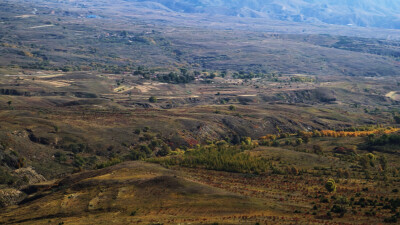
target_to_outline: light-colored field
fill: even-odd
[[[52,24],[48,24],[50,25],[43,25],[37,26],[29,27],[30,29],[34,29],[47,27],[51,27],[55,26]]]
[[[400,94],[397,93],[399,92],[393,91],[390,92],[385,95],[385,96],[392,99],[398,101],[396,100],[400,100]]]
[[[71,81],[61,80],[56,81],[40,80],[36,80],[36,82],[47,85],[53,86],[58,88],[61,87],[66,87],[71,85]]]
[[[25,15],[15,16],[15,18],[27,18],[34,17],[37,15],[31,15],[27,14]]]
[[[135,89],[139,89],[141,93],[147,93],[153,90],[160,90],[159,86],[164,84],[158,83],[143,83],[145,84],[141,85],[134,86]]]
[[[42,74],[40,75],[35,76],[38,78],[52,78],[59,77],[64,75],[66,74]]]
[[[130,87],[123,85],[121,86],[120,86],[114,89],[113,91],[117,93],[126,92],[134,89],[134,87]]]

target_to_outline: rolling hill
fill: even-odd
[[[397,224],[400,219],[400,36],[397,26],[399,4],[393,1],[269,0],[215,0],[156,0],[152,1],[124,0],[0,0],[0,224],[122,224],[239,224],[244,225],[267,224]]]

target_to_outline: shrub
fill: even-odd
[[[301,145],[303,143],[303,139],[302,138],[298,138],[297,140],[296,138],[296,143],[297,145]]]
[[[275,140],[272,142],[272,146],[275,147],[279,147],[280,146],[280,142],[279,142],[276,140]]]
[[[339,196],[335,202],[337,204],[344,205],[348,205],[350,202],[347,198],[343,196]]]
[[[287,167],[287,169],[286,169],[288,174],[295,175],[299,175],[299,171],[296,167],[292,166],[293,167]]]
[[[79,153],[84,152],[87,148],[87,146],[81,143],[73,143],[63,148],[68,151],[71,151],[76,154]]]
[[[163,144],[161,150],[160,149],[157,153],[157,156],[166,156],[171,152],[171,148],[166,144]]]
[[[57,152],[54,154],[54,158],[55,158],[57,162],[62,163],[66,161],[67,161],[67,156],[62,152]]]
[[[158,99],[154,96],[152,96],[149,98],[149,102],[152,103],[157,103]]]
[[[146,158],[147,157],[145,153],[137,149],[133,149],[135,150],[131,150],[127,157],[130,160],[141,160]]]
[[[85,164],[86,160],[82,157],[78,155],[75,155],[74,159],[73,164],[75,167],[81,167]]]
[[[398,218],[395,216],[390,216],[392,217],[388,217],[384,219],[384,222],[387,223],[397,223],[398,222]]]
[[[397,124],[400,124],[400,116],[396,115],[395,117],[394,115],[394,119]]]
[[[340,218],[341,216],[342,218],[347,211],[347,209],[343,206],[334,205],[331,210],[331,212],[335,213],[340,214]]]
[[[96,169],[100,169],[112,166],[118,164],[122,162],[119,158],[112,158],[112,159],[106,162],[99,164],[96,165]]]
[[[323,203],[329,203],[329,199],[328,199],[325,197],[321,197],[320,202]]]
[[[336,184],[334,180],[333,179],[330,179],[326,182],[325,186],[326,190],[331,193],[336,191]]]
[[[6,184],[11,185],[15,183],[17,179],[17,178],[11,175],[5,170],[1,168],[0,169],[0,184]]]
[[[307,136],[303,137],[302,138],[304,143],[309,143],[310,142],[310,138]]]
[[[337,171],[337,177],[342,178],[349,178],[350,176],[350,172],[348,170],[340,169],[340,167]]]
[[[252,143],[252,139],[250,137],[247,137],[243,138],[243,141],[245,145],[251,145]]]
[[[282,139],[290,137],[290,134],[286,133],[281,133],[279,136],[280,139]]]
[[[323,153],[322,148],[320,145],[313,145],[313,150],[315,154],[322,154]]]
[[[24,158],[18,157],[16,155],[10,154],[12,155],[6,154],[4,154],[3,158],[0,162],[5,164],[9,167],[11,168],[18,169],[23,167],[25,163],[24,162]]]
[[[150,150],[149,146],[145,145],[141,145],[140,147],[140,151],[144,153],[145,154],[147,155],[145,156],[150,156],[152,153],[151,148]]]

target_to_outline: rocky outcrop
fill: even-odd
[[[14,205],[21,201],[25,196],[26,195],[22,192],[16,189],[11,189],[11,188],[9,189],[0,189],[0,208],[9,206]]]
[[[23,178],[27,180],[28,184],[34,184],[42,182],[45,182],[46,180],[42,175],[37,173],[32,167],[27,167],[29,168],[21,168],[14,171],[14,174],[19,177]]]

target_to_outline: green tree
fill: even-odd
[[[241,143],[241,137],[235,134],[236,135],[233,135],[231,143],[235,145]]]
[[[303,139],[302,138],[298,138],[297,140],[296,138],[296,143],[297,145],[301,145],[303,143]]]
[[[211,73],[208,78],[213,79],[217,76],[215,73]]]
[[[164,143],[162,146],[161,151],[160,149],[157,153],[158,156],[166,156],[171,152],[171,148],[166,144]]]
[[[149,98],[149,102],[152,103],[157,103],[158,99],[157,101],[157,97],[153,96],[152,96]]]
[[[127,157],[128,159],[133,160],[138,160],[145,159],[147,157],[146,153],[141,151],[138,149],[133,149],[133,151],[132,149]]]
[[[148,156],[149,158],[152,153],[151,149],[147,146],[149,145],[141,145],[140,147],[140,151],[146,154],[147,158]]]

